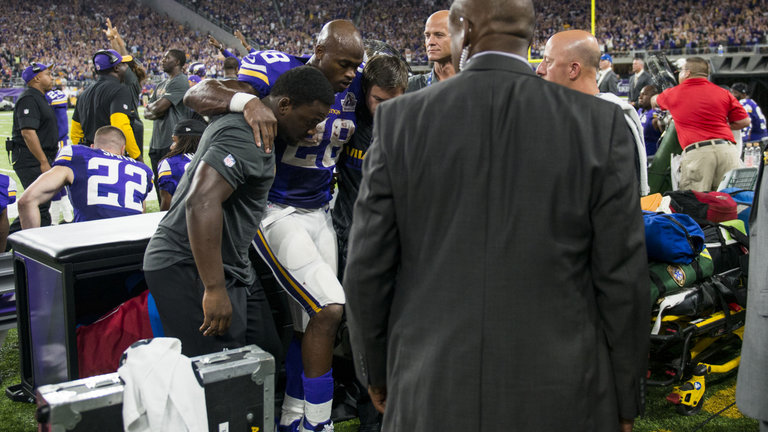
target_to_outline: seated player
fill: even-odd
[[[158,177],[157,181],[160,200],[160,210],[165,211],[169,209],[172,197],[177,187],[180,180],[197,149],[201,137],[207,125],[201,121],[190,119],[179,121],[175,127],[172,137],[173,143],[170,147],[170,151],[160,162],[158,166]]]
[[[0,174],[0,253],[6,250],[6,243],[9,232],[9,223],[7,215],[7,209],[8,205],[15,203],[17,191],[15,180],[4,174]]]
[[[112,126],[103,126],[96,131],[92,147],[78,145],[66,146],[59,151],[51,169],[42,175],[24,191],[19,201],[19,215],[23,229],[40,227],[39,203],[47,201],[65,186],[69,186],[69,193],[74,209],[74,221],[78,222],[138,214],[144,212],[144,202],[152,188],[152,169],[141,163],[124,155],[126,140],[121,130]]]
[[[62,90],[56,89],[52,89],[45,94],[47,100],[56,115],[59,134],[58,145],[59,149],[68,144],[69,125],[67,96]],[[67,222],[72,222],[73,215],[70,201],[66,194],[66,189],[63,189],[52,198],[50,209],[52,226],[58,224],[62,218]]]

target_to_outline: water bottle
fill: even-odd
[[[746,143],[745,146],[744,159],[744,163],[745,167],[750,168],[755,166],[754,161],[754,149],[752,143]]]

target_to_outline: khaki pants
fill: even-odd
[[[703,147],[693,148],[683,152],[680,168],[680,177],[678,185],[678,190],[694,190],[703,192],[716,190],[724,175],[729,171],[739,167],[740,160],[737,146],[730,144],[716,144]]]

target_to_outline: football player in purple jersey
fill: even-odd
[[[9,234],[9,223],[7,215],[7,206],[16,202],[17,190],[15,180],[4,174],[0,174],[0,252],[5,251],[7,238]]]
[[[358,102],[362,103],[361,81],[364,52],[363,39],[351,21],[335,20],[326,24],[319,34],[313,56],[305,60],[277,51],[259,51],[251,53],[242,59],[238,80],[224,82],[206,81],[189,90],[184,102],[200,114],[211,115],[226,112],[243,112],[246,120],[253,129],[257,144],[271,150],[275,132],[273,115],[267,113],[258,98],[269,94],[273,82],[285,71],[306,64],[318,68],[334,88],[336,96],[327,118],[315,128],[316,133],[294,145],[275,144],[276,172],[261,230],[254,241],[254,245],[280,283],[295,300],[292,310],[297,337],[292,343],[286,356],[287,387],[279,431],[332,430],[330,418],[333,395],[332,357],[336,333],[341,319],[345,297],[337,276],[337,246],[328,204],[331,199],[331,184],[336,161],[355,130],[355,112]]]
[[[761,109],[753,99],[751,99],[748,93],[749,91],[745,83],[737,82],[732,85],[730,90],[734,97],[736,97],[749,115],[751,120],[751,125],[741,130],[743,142],[758,141],[767,136],[768,132],[766,126],[766,119]]]
[[[149,167],[124,155],[126,139],[121,130],[112,126],[104,126],[95,131],[93,147],[76,145],[63,147],[57,155],[52,168],[41,176],[25,190],[19,201],[19,215],[23,229],[38,227],[40,223],[39,203],[47,201],[65,186],[69,186],[69,192],[74,210],[74,221],[77,222],[138,214],[144,212],[144,201],[152,188],[152,173]]]
[[[652,107],[650,101],[651,97],[658,94],[658,89],[653,85],[647,85],[641,89],[638,98],[638,112],[643,128],[644,140],[646,151],[648,157],[654,156],[657,150],[658,145],[658,141],[661,135],[662,130],[658,120],[661,110]]]
[[[179,182],[196,151],[201,137],[207,125],[200,121],[192,119],[181,120],[176,126],[172,135],[173,143],[170,148],[170,152],[161,160],[158,166],[158,177],[157,181],[160,200],[160,210],[165,211],[170,208],[171,200],[175,192]]]

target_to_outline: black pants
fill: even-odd
[[[26,190],[42,173],[39,165],[33,165],[17,166],[15,163],[14,170],[23,186]],[[51,226],[50,205],[50,201],[49,201],[39,205],[40,217],[40,226]],[[10,226],[9,233],[13,233],[21,230],[21,225],[20,218],[17,217]]]
[[[160,198],[158,186],[158,166],[161,159],[170,152],[170,147],[160,149],[152,148],[151,147],[148,153],[150,158],[151,163],[151,167],[154,174],[153,183],[154,181],[154,187],[157,197],[158,203],[160,202]]]
[[[145,271],[145,279],[157,305],[165,336],[179,338],[182,343],[182,353],[188,356],[194,356],[217,352],[250,344],[257,345],[277,358],[282,358],[282,349],[267,300],[260,285],[256,284],[252,287],[247,287],[232,279],[227,279],[227,290],[232,306],[232,318],[230,328],[226,334],[219,336],[203,336],[199,329],[204,319],[202,304],[204,288],[194,263],[179,263],[161,270],[153,271]]]

